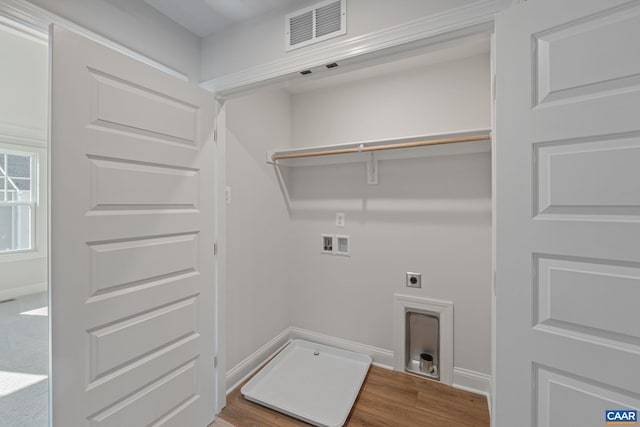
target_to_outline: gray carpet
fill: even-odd
[[[44,427],[48,425],[48,317],[45,310],[36,310],[47,306],[47,293],[39,293],[18,298],[14,301],[0,304],[0,426],[5,427]]]

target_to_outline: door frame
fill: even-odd
[[[470,36],[489,33],[491,37],[490,45],[491,115],[492,134],[495,135],[495,14],[513,5],[527,0],[488,0],[476,2],[468,6],[457,8],[452,11],[431,16],[359,37],[356,50],[349,40],[337,44],[332,48],[321,48],[256,67],[202,82],[200,86],[216,93],[220,108],[216,120],[218,156],[225,156],[225,140],[226,120],[224,102],[235,97],[249,94],[259,89],[282,82],[297,76],[300,69],[311,69],[340,58],[350,64],[374,58],[381,58],[395,54],[410,46],[415,48],[444,43],[463,36]],[[490,415],[494,413],[495,403],[495,379],[496,361],[495,357],[496,313],[495,287],[496,267],[496,217],[492,214],[491,263],[491,288],[491,372],[490,391],[487,397]],[[218,299],[223,301],[226,286],[224,225],[218,239],[219,259],[218,279],[219,277]],[[222,175],[217,186],[219,205],[218,224],[225,224],[226,207],[224,202],[225,180],[225,165],[217,165],[217,173]],[[491,163],[492,212],[495,213],[496,203],[495,196],[496,140],[494,135],[491,144],[492,148]],[[223,354],[218,354],[218,375],[224,375],[227,364]],[[220,342],[224,342],[224,325],[217,331]],[[224,305],[217,310],[224,324]],[[220,381],[221,387],[219,396],[225,395],[224,381]],[[220,400],[220,409],[226,404],[226,397]],[[438,24],[436,30],[432,30],[434,20]],[[490,416],[493,427],[494,418]]]
[[[216,338],[216,373],[215,377],[216,403],[215,411],[217,415],[226,405],[225,365],[225,352],[218,349],[225,349],[225,287],[220,284],[225,284],[225,253],[224,249],[226,208],[224,203],[225,181],[225,155],[224,132],[217,132],[217,129],[224,129],[224,99],[218,98],[216,104],[216,116],[214,120],[216,132],[216,141],[214,150],[215,160],[215,225],[218,254],[215,258],[215,291],[216,297],[215,308],[217,315],[214,331]],[[135,51],[89,30],[70,21],[24,0],[6,0],[0,3],[0,23],[19,29],[49,44],[49,24],[56,24],[67,28],[87,38],[179,79],[183,81],[190,81],[188,76]],[[53,413],[51,389],[54,378],[51,371],[51,359],[49,363],[49,414]],[[50,159],[50,136],[47,131],[46,158]],[[49,254],[50,248],[51,231],[49,227],[46,238]],[[49,358],[51,357],[51,324],[49,324]],[[46,169],[48,186],[50,182],[51,169],[49,164]],[[50,203],[46,213],[48,223],[51,214]],[[48,266],[48,282],[50,282],[50,266]],[[51,425],[51,416],[48,421]]]
[[[214,127],[215,155],[215,209],[216,213],[215,224],[216,241],[215,272],[216,300],[216,325],[215,329],[216,339],[216,411],[217,415],[226,405],[227,388],[226,383],[226,272],[226,204],[225,200],[226,186],[226,131],[226,110],[223,98],[216,98],[216,115]]]

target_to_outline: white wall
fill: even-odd
[[[48,85],[48,47],[45,43],[11,30],[5,30],[0,26],[0,52],[2,52],[2,67],[0,67],[0,140],[0,150],[29,151],[36,148],[41,156],[45,154],[46,140]],[[46,200],[39,205],[38,232],[42,238],[38,239],[38,251],[25,254],[0,254],[0,300],[14,297],[46,289],[46,213]],[[42,157],[41,177],[46,176],[46,157]],[[46,199],[46,180],[41,179],[42,197]]]
[[[201,77],[204,81],[281,59],[304,50],[314,49],[328,46],[332,44],[414,20],[418,18],[435,14],[457,7],[473,3],[474,0],[393,0],[347,0],[347,34],[316,44],[289,53],[285,52],[285,15],[288,11],[278,11],[235,26],[202,39],[202,60]],[[292,9],[296,11],[316,1],[307,1]]]
[[[2,55],[2,66],[0,68],[0,131],[3,135],[19,133],[40,139],[42,145],[46,143],[48,84],[48,48],[45,42],[0,25],[0,51]]]
[[[227,102],[227,118],[232,136],[227,142],[228,179],[232,189],[232,203],[229,207],[227,308],[228,368],[232,368],[289,325],[393,351],[393,293],[449,300],[454,302],[454,367],[490,374],[491,252],[491,213],[490,158],[489,153],[380,161],[380,185],[366,186],[364,164],[353,164],[292,168],[286,184],[292,199],[290,220],[273,169],[265,164],[265,151],[294,146],[321,145],[352,141],[490,128],[489,54],[474,57],[290,96],[290,138],[285,117],[288,106],[286,93],[260,93]],[[320,255],[320,233],[351,234],[351,258]],[[406,271],[423,272],[423,289],[415,290],[404,287]],[[347,212],[347,227],[335,227],[335,212]]]
[[[291,323],[295,326],[393,351],[393,293],[399,293],[452,301],[454,305],[454,367],[490,374],[491,260],[491,203],[490,154],[478,154],[381,161],[378,186],[367,186],[363,164],[293,168],[291,180],[293,210],[292,279],[290,285]],[[294,96],[292,100],[292,141],[294,146],[331,144],[341,142],[436,133],[478,128],[490,128],[489,57],[484,55],[469,59],[431,66],[427,69],[408,72]],[[320,233],[350,234],[351,240],[351,258],[320,255],[319,250]],[[416,290],[404,287],[406,271],[423,273],[423,289]],[[343,229],[335,226],[335,212],[347,212],[347,225]]]
[[[186,75],[196,82],[200,80],[200,42],[199,38],[140,0],[133,1],[129,0],[29,0],[30,2],[116,42]]]
[[[265,163],[265,151],[289,146],[290,134],[290,102],[288,94],[281,92],[264,92],[259,94],[227,101],[225,106],[227,119],[226,148],[226,176],[227,186],[231,187],[231,204],[227,205],[227,230],[226,336],[227,368],[231,369],[290,325],[287,292],[290,261],[289,243],[290,239],[289,215],[273,167]]]
[[[489,104],[489,53],[473,58],[431,65],[419,70],[406,70],[391,74],[297,95],[292,97],[292,146],[301,147],[429,134],[474,129],[487,129],[491,128]]]

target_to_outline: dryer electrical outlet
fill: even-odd
[[[421,288],[421,273],[407,272],[406,275],[406,286],[408,287],[417,288]]]

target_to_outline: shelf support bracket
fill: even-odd
[[[378,185],[378,160],[376,157],[374,152],[369,152],[367,159],[367,185]]]
[[[266,155],[266,162],[267,164],[276,165],[276,166],[278,165],[277,160],[272,160],[273,154],[272,152],[268,152],[267,150]]]

